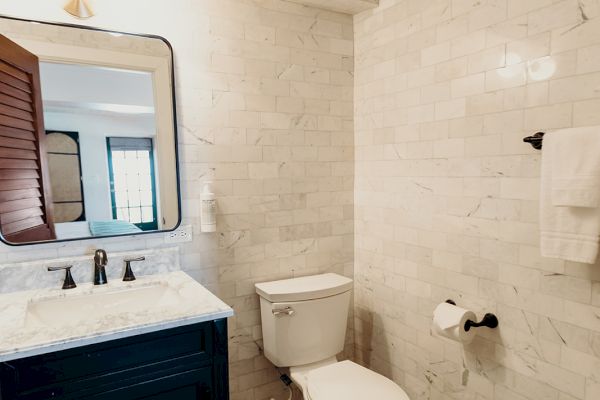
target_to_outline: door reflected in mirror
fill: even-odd
[[[0,155],[0,229],[4,241],[13,244],[92,238],[172,230],[179,224],[180,216],[171,48],[160,38],[116,33],[66,26],[0,18]]]
[[[46,149],[48,157],[48,164],[49,174],[51,178],[50,184],[51,188],[54,213],[54,222],[56,227],[62,223],[70,223],[86,220],[82,178],[81,169],[81,161],[79,141],[79,132],[47,131],[46,142]]]

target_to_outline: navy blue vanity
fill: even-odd
[[[225,318],[111,341],[0,363],[0,400],[90,399],[125,400],[141,399],[166,400],[225,400],[229,398],[228,379],[227,322]]]

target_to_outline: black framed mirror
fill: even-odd
[[[162,37],[110,31],[88,27],[0,17],[0,230],[2,242],[18,245],[153,233],[177,229],[181,218],[173,57],[171,45]]]

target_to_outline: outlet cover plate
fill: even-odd
[[[165,233],[165,243],[178,243],[191,242],[193,238],[193,232],[192,225],[183,225],[173,231]]]

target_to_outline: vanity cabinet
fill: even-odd
[[[212,321],[154,332],[141,335],[0,363],[0,400],[92,399],[97,400],[131,400],[135,399],[170,400],[229,400],[227,345],[227,319]]]

